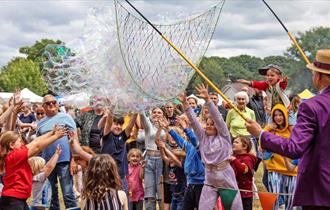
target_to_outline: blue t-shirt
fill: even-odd
[[[74,121],[71,116],[65,113],[60,112],[54,116],[50,117],[46,117],[39,121],[37,125],[37,136],[40,136],[52,130],[56,124],[59,125],[63,126],[67,126],[69,130],[76,130],[76,125]],[[47,161],[52,157],[56,150],[58,144],[59,146],[60,144],[62,152],[57,162],[57,163],[64,162],[70,162],[71,158],[70,148],[68,136],[66,135],[49,145],[44,149],[42,153],[42,157]]]
[[[35,115],[32,113],[30,113],[30,114],[26,116],[23,114],[22,113],[19,117],[19,120],[23,123],[31,123],[35,121],[36,121]]]
[[[110,154],[116,162],[117,164],[119,174],[121,179],[122,179],[127,175],[128,171],[128,164],[126,148],[126,142],[129,137],[128,135],[127,137],[125,130],[123,130],[119,135],[115,135],[111,130],[109,134],[103,136],[103,143],[101,151],[101,154]]]

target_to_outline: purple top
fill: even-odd
[[[261,147],[293,159],[301,158],[298,167],[298,172],[295,195],[294,196],[293,205],[306,206],[325,206],[330,207],[330,160],[329,156],[330,150],[330,86],[321,93],[321,94],[303,102],[299,107],[297,119],[297,123],[293,129],[289,140],[279,136],[274,135],[268,132],[263,132],[261,135]]]
[[[209,164],[216,165],[226,160],[230,159],[232,152],[231,140],[229,132],[227,127],[220,113],[217,108],[211,100],[208,100],[206,103],[209,109],[209,113],[214,122],[214,124],[217,130],[217,135],[213,136],[207,136],[204,129],[197,119],[196,115],[192,109],[193,108],[189,108],[186,112],[191,124],[192,128],[194,129],[195,133],[198,138],[200,142],[200,150],[203,161],[205,164]]]

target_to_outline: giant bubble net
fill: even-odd
[[[194,71],[179,55],[148,23],[132,14],[122,4],[115,0],[114,7],[92,8],[88,15],[82,36],[78,39],[64,45],[50,45],[46,47],[44,55],[45,59],[42,75],[50,90],[64,97],[71,97],[76,94],[83,94],[87,96],[97,95],[103,97],[105,102],[116,112],[136,111],[141,112],[153,107],[162,105],[167,102],[172,100],[185,89],[194,73]],[[206,51],[218,21],[224,1],[220,3],[203,13],[172,24],[154,24],[164,35],[194,63],[198,64]]]

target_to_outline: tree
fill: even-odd
[[[40,72],[38,64],[29,59],[21,58],[17,57],[10,61],[7,65],[2,68],[0,75],[0,91],[14,92],[18,88],[22,89],[24,88],[28,88],[34,92],[40,95],[46,94],[48,90],[45,84],[41,78]]]
[[[45,47],[49,44],[62,44],[63,42],[59,40],[53,41],[55,40],[47,39],[43,39],[40,41],[36,41],[34,45],[30,46],[25,46],[20,48],[19,51],[20,53],[25,54],[27,55],[27,59],[31,60],[35,62],[39,65],[41,71],[43,63],[43,54]]]
[[[285,56],[292,61],[289,68],[288,73],[291,79],[289,88],[296,92],[300,92],[306,88],[313,89],[311,78],[311,72],[306,68],[306,64],[299,52],[294,44],[290,44],[292,45],[285,51]],[[299,32],[297,37],[295,38],[300,46],[303,50],[311,62],[312,62],[315,57],[317,50],[322,49],[330,49],[330,28],[324,27],[317,27],[305,32]]]

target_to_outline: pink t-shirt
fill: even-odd
[[[134,202],[139,201],[144,199],[144,191],[142,181],[142,179],[140,179],[140,171],[143,170],[141,166],[142,165],[135,165],[129,164],[128,171],[127,180],[129,188],[129,193],[130,197],[129,198],[131,202]]]

